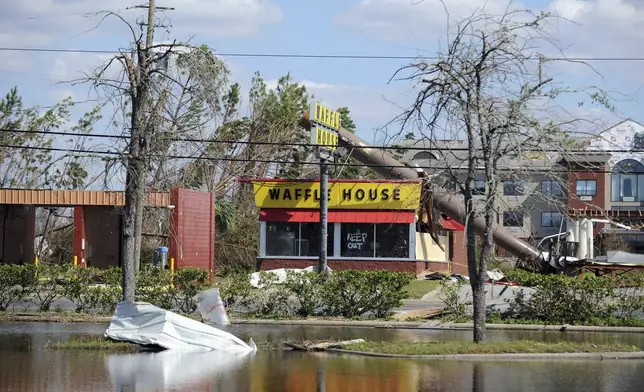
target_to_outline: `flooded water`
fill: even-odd
[[[0,324],[0,391],[247,391],[252,392],[275,391],[338,391],[363,391],[367,392],[390,391],[464,391],[473,392],[520,391],[533,392],[578,391],[627,392],[644,390],[644,361],[611,361],[467,362],[388,359],[276,351],[260,351],[252,357],[240,357],[215,353],[181,354],[169,352],[133,354],[111,354],[51,350],[48,345],[80,335],[103,333],[106,325],[22,323]],[[364,338],[375,340],[425,340],[469,338],[471,333],[462,331],[431,331],[289,326],[267,326],[235,325],[227,329],[245,340],[252,336],[256,342],[267,341]],[[523,339],[614,341],[644,346],[644,338],[637,334],[584,334],[491,332],[491,338],[496,340]]]

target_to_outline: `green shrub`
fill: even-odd
[[[636,318],[636,314],[644,311],[644,296],[641,295],[642,288],[644,287],[644,275],[637,270],[632,272],[619,275],[616,280],[616,287],[613,294],[613,302],[610,306],[611,312],[615,312],[621,317],[627,319],[632,319]]]
[[[441,281],[439,299],[445,304],[445,312],[449,313],[450,317],[457,318],[465,317],[467,312],[467,306],[471,305],[471,301],[463,301],[460,297],[461,289],[465,283],[460,279],[454,282],[449,279],[445,279]]]
[[[171,275],[170,271],[162,268],[155,268],[149,265],[142,265],[136,276],[136,287],[135,296],[137,301],[146,302],[164,309],[173,309],[173,291],[171,288]]]
[[[260,272],[259,284],[261,289],[255,291],[252,298],[255,303],[257,314],[268,316],[268,315],[281,316],[288,313],[288,300],[291,293],[286,286],[278,284],[276,274],[268,272]]]
[[[515,317],[542,320],[552,322],[573,324],[586,322],[598,317],[606,317],[610,315],[609,301],[613,294],[613,282],[608,278],[591,276],[587,276],[582,279],[559,275],[543,275],[529,299],[522,290],[517,294],[514,299],[510,301],[511,307],[511,312]]]
[[[205,289],[208,278],[208,272],[197,268],[182,268],[175,271],[173,283],[174,282],[173,294],[175,302],[181,312],[186,313],[192,313],[197,309],[197,305],[195,297],[199,292]]]
[[[0,312],[8,309],[11,305],[24,299],[32,292],[35,282],[35,274],[33,266],[27,266],[13,265],[9,264],[0,266]]]
[[[68,270],[70,267],[66,265],[48,264],[40,264],[35,270],[37,277],[33,288],[33,292],[36,298],[39,311],[46,312],[51,309],[51,303],[65,295],[64,287],[60,283],[68,274]]]
[[[296,302],[293,307],[294,313],[300,316],[305,317],[313,315],[315,311],[321,304],[321,290],[322,284],[319,273],[307,272],[301,272],[287,271],[287,277],[284,287],[293,295]]]
[[[223,303],[226,309],[231,312],[238,311],[240,308],[249,306],[253,292],[253,287],[250,282],[250,276],[246,273],[241,273],[232,275],[222,280],[219,285],[220,293]]]
[[[101,312],[105,314],[109,314],[114,313],[117,304],[122,298],[122,269],[118,267],[110,267],[109,269],[101,271],[101,279],[104,286],[99,289],[99,296],[98,307]]]
[[[365,296],[366,288],[368,283],[366,274],[362,271],[352,270],[345,270],[341,271],[335,271],[326,278],[322,286],[324,313],[333,316],[356,317],[362,315],[366,310],[366,300]]]
[[[510,269],[504,273],[505,277],[511,282],[515,282],[521,286],[531,287],[535,287],[544,281],[544,279],[547,279],[547,275],[532,273],[524,270],[518,269]]]
[[[365,294],[365,309],[373,313],[375,317],[380,318],[387,317],[391,309],[402,306],[402,300],[407,296],[407,292],[403,289],[416,277],[408,273],[395,272],[383,270],[378,271],[366,271]]]
[[[69,268],[67,276],[63,285],[64,296],[74,304],[76,312],[79,312],[96,308],[100,300],[100,291],[91,286],[99,280],[101,275],[101,270],[95,267]]]

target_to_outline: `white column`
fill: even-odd
[[[417,259],[416,258],[415,249],[416,251],[416,238],[415,223],[410,223],[409,228],[410,226],[409,233],[409,258],[413,260]]]
[[[260,226],[259,247],[259,256],[262,257],[266,256],[266,222],[262,221],[260,221]]]

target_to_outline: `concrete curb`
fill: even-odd
[[[507,361],[524,360],[572,360],[576,359],[600,361],[609,360],[637,360],[644,359],[644,351],[636,352],[612,352],[590,353],[529,353],[519,354],[515,353],[501,354],[462,354],[440,355],[413,355],[391,354],[364,352],[350,350],[336,349],[328,349],[324,351],[340,354],[354,355],[383,358],[423,359],[432,360],[440,359],[447,360],[462,360],[466,361],[485,360]]]
[[[230,319],[231,324],[238,325],[273,325],[278,326],[283,325],[290,326],[294,325],[303,326],[338,327],[352,327],[398,329],[441,330],[472,330],[473,323],[454,323],[434,324],[422,322],[387,321],[365,320],[334,320],[276,319]],[[486,324],[488,330],[555,332],[589,332],[612,333],[644,333],[644,327],[614,327],[592,326],[560,325],[499,324],[498,324]],[[91,319],[83,318],[76,319],[72,316],[56,315],[47,318],[47,314],[7,313],[0,315],[0,322],[34,322],[53,323],[57,322],[74,323],[86,323],[90,324],[111,322],[111,316],[97,316]]]
[[[230,319],[231,324],[267,325],[295,325],[318,326],[349,327],[387,328],[397,329],[398,328],[420,328],[424,323],[416,322],[393,322],[385,321],[337,320],[299,320],[295,319],[293,320],[285,319],[281,320],[271,319]]]
[[[345,320],[285,320],[263,319],[231,319],[231,324],[284,325],[330,326],[345,327],[360,327],[404,329],[441,330],[470,330],[474,327],[472,323],[449,323],[432,325],[427,323],[419,322],[373,321]],[[558,325],[505,324],[485,324],[488,330],[532,331],[573,332],[609,332],[632,333],[644,333],[644,327],[616,327],[594,326]]]

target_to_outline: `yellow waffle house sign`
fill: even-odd
[[[419,182],[329,182],[329,198],[328,209],[378,210],[416,210],[420,203],[421,186]],[[269,181],[253,181],[256,204],[258,208],[267,209],[271,208],[286,209],[318,209],[320,204],[320,191],[319,182],[295,181]]]

